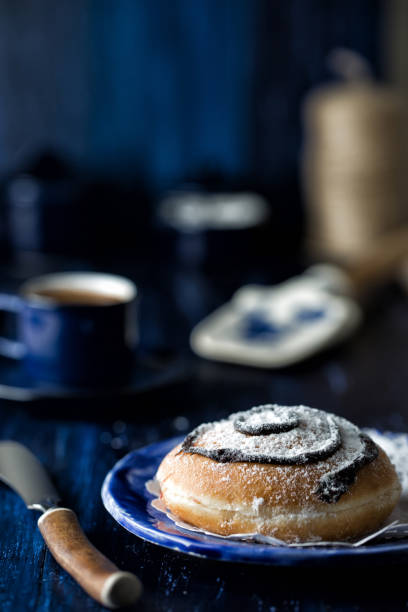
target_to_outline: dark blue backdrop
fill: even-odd
[[[119,177],[142,175],[150,186],[161,186],[209,166],[233,177],[248,175],[268,184],[294,177],[300,142],[299,106],[303,95],[313,85],[327,78],[325,55],[336,45],[348,46],[362,52],[377,68],[380,0],[77,0],[20,0],[16,2],[0,0],[0,170],[10,169],[31,154],[50,146],[66,154],[81,166]]]

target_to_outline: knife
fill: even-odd
[[[0,479],[21,496],[28,508],[42,512],[37,524],[42,535],[53,557],[81,586],[88,594],[105,607],[116,608],[134,603],[141,596],[142,588],[140,580],[132,573],[121,571],[91,544],[82,530],[74,512],[67,508],[58,506],[60,497],[39,460],[22,444],[11,441],[0,441]]]

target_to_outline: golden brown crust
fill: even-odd
[[[278,465],[240,462],[236,463],[221,463],[203,456],[182,451],[179,445],[165,457],[160,466],[157,475],[165,503],[172,512],[187,522],[210,531],[224,535],[257,532],[273,535],[287,541],[312,539],[337,540],[358,536],[378,527],[392,511],[400,496],[400,486],[395,470],[385,453],[380,448],[378,457],[359,471],[355,482],[337,503],[330,504],[319,499],[314,492],[321,476],[330,470],[331,459],[307,465]]]

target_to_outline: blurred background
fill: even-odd
[[[334,77],[327,68],[326,55],[336,47],[348,47],[364,55],[376,76],[390,76],[384,41],[385,20],[398,2],[321,0],[292,1],[242,0],[185,0],[144,2],[79,0],[58,2],[1,2],[1,169],[4,173],[15,170],[28,159],[48,150],[63,156],[77,168],[114,180],[139,182],[154,192],[209,170],[234,180],[246,177],[259,184],[282,185],[295,181],[301,138],[300,111],[302,99],[311,88]]]
[[[404,95],[408,79],[407,50],[408,5],[402,0],[229,0],[77,1],[22,0],[18,2],[0,1],[0,271],[6,288],[39,273],[63,269],[101,269],[127,274],[140,284],[152,325],[142,328],[142,342],[186,347],[192,326],[246,282],[274,283],[295,274],[315,260],[354,262],[369,252],[379,236],[405,223],[404,183],[406,172]],[[155,298],[149,299],[149,287],[161,288]],[[183,333],[173,318],[183,319]]]
[[[99,498],[104,475],[124,452],[164,439],[187,434],[193,427],[266,402],[311,406],[339,414],[364,427],[407,433],[408,261],[408,142],[406,124],[408,77],[408,0],[0,0],[0,438],[23,441],[48,466],[68,505],[74,507],[93,542],[123,567],[137,568],[154,609],[203,609],[210,600],[224,609],[239,599],[239,609],[310,609],[317,596],[311,573],[275,581],[274,589],[243,565],[241,582],[235,569],[214,561],[214,570],[138,542],[108,521]],[[58,271],[99,271],[127,276],[138,287],[139,342],[128,384],[110,388],[55,386],[29,375],[19,361],[3,356],[16,332],[16,317],[2,311],[15,297],[26,279]],[[3,487],[0,492],[4,557],[3,588],[4,609],[50,609],[91,610],[51,564],[38,535],[32,562],[32,530],[21,520],[10,530],[12,512],[20,518],[21,502]],[[327,608],[355,609],[358,589],[370,609],[392,609],[397,597],[406,604],[406,586],[391,566],[389,579],[361,581],[362,573],[356,573],[356,587],[338,590],[338,572],[327,581]],[[192,351],[190,333],[227,302],[240,317],[237,325],[203,331]],[[292,357],[276,369],[248,357],[260,347],[263,357],[285,345]],[[56,363],[35,316],[30,320],[49,363]],[[272,287],[297,278],[277,308]],[[59,347],[59,327],[52,318],[50,336]],[[14,599],[4,585],[12,584],[21,573]],[[275,585],[280,586],[282,607],[275,606]],[[213,353],[202,349],[212,332]],[[288,597],[288,586],[299,579],[299,587]],[[231,349],[232,334],[241,350]],[[226,360],[223,341],[231,348]]]
[[[61,215],[54,210],[63,210],[65,231],[75,234],[76,250],[88,251],[92,240],[104,251],[119,243],[136,249],[140,227],[149,223],[155,205],[166,191],[192,182],[218,189],[248,189],[266,194],[274,216],[275,233],[279,225],[292,246],[298,244],[303,205],[299,185],[299,164],[302,141],[301,109],[306,95],[316,86],[337,79],[326,60],[334,48],[343,47],[358,52],[368,63],[374,77],[392,81],[404,80],[403,55],[394,52],[399,29],[404,44],[406,19],[404,2],[371,0],[287,0],[232,0],[118,1],[35,2],[24,0],[18,3],[0,2],[0,170],[3,181],[4,242],[14,249],[56,252],[74,250],[73,244],[61,244]],[[48,210],[40,224],[52,224],[53,230],[38,227],[27,211],[37,197]],[[12,182],[18,174],[32,174],[34,181]]]

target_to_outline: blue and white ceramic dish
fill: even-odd
[[[178,437],[163,441],[131,452],[116,464],[106,477],[102,489],[102,499],[106,508],[119,524],[132,533],[145,540],[177,551],[210,559],[238,562],[290,566],[325,564],[337,565],[355,563],[365,564],[408,560],[408,539],[362,545],[356,548],[335,546],[320,547],[314,546],[305,548],[284,546],[273,546],[266,544],[229,539],[187,530],[178,526],[165,514],[154,508],[151,503],[154,496],[147,491],[145,483],[153,478],[162,459],[182,438]]]
[[[347,281],[340,269],[327,265],[317,265],[310,268],[301,275],[290,279],[278,285],[245,285],[236,291],[231,300],[218,308],[195,326],[191,333],[190,342],[192,348],[199,356],[213,360],[265,368],[281,368],[297,363],[346,338],[357,328],[362,318],[361,307],[348,296],[346,288]]]

